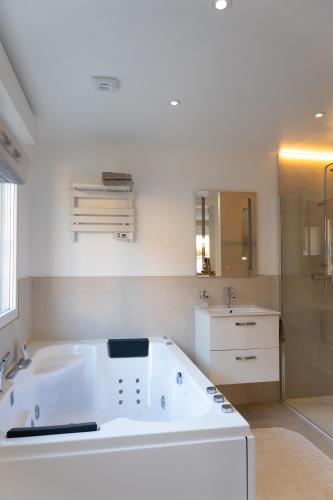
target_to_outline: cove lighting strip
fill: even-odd
[[[308,160],[323,161],[333,161],[333,152],[327,152],[321,153],[313,151],[291,150],[282,150],[278,153],[279,157],[283,158],[296,159]]]

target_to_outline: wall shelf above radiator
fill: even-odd
[[[72,198],[73,200],[71,214],[71,229],[75,242],[79,233],[112,233],[116,239],[128,241],[133,241],[134,237],[134,226],[135,220],[134,207],[134,194],[125,186],[108,186],[96,184],[82,184],[74,183],[72,186]]]

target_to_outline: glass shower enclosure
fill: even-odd
[[[282,356],[283,374],[283,397],[288,404],[333,437],[333,256],[332,251],[333,229],[333,165],[327,161],[319,160],[279,158],[279,192],[280,196],[282,276],[281,283],[283,330]]]

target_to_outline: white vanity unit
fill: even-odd
[[[195,351],[196,363],[212,382],[217,385],[236,384],[279,381],[279,313],[275,311],[256,306],[236,306],[229,309],[225,307],[214,307],[205,309],[197,308],[195,312]]]

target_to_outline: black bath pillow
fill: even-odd
[[[96,422],[87,422],[85,423],[73,424],[49,426],[26,427],[20,428],[13,428],[8,431],[6,435],[7,438],[14,438],[29,437],[42,436],[63,434],[85,432],[92,432],[100,430]]]
[[[143,357],[147,357],[149,352],[149,338],[135,338],[133,339],[108,339],[108,353],[110,358],[122,358]]]

